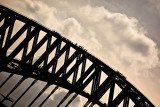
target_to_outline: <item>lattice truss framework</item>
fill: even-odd
[[[57,85],[40,105],[41,107],[45,102],[60,86],[68,90],[68,92],[65,96],[59,103],[57,106],[59,106],[72,94],[74,94],[72,98],[68,102],[66,105],[67,106],[79,95],[80,95],[88,99],[87,100],[83,107],[97,105],[101,107],[115,107],[122,103],[124,107],[128,107],[132,100],[133,106],[144,107],[153,107],[154,105],[132,85],[128,82],[124,76],[118,72],[114,70],[89,53],[84,49],[80,46],[78,46],[67,39],[61,36],[57,33],[55,31],[51,31],[37,23],[36,22],[0,5],[0,72],[9,72],[10,74],[6,80],[1,84],[0,88],[15,74],[22,75],[22,77],[19,81],[9,93],[3,98],[2,103],[29,77],[35,79],[27,89],[24,89],[24,93],[15,100],[12,105],[13,106],[17,103],[38,80],[44,81],[47,83],[44,87],[34,99],[28,106],[31,106],[46,90],[48,88],[53,84]],[[117,96],[113,97],[116,90],[115,87],[119,87],[120,91]],[[104,99],[103,102],[100,99],[107,93],[109,99]],[[88,87],[87,92],[85,89]]]

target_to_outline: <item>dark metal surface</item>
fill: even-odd
[[[74,94],[71,98],[66,105],[67,106],[79,95],[80,95],[88,99],[84,106],[93,106],[96,104],[101,107],[115,107],[119,105],[123,100],[123,107],[129,107],[129,101],[132,100],[135,106],[140,107],[154,107],[154,105],[140,92],[131,84],[129,83],[123,75],[116,71],[111,68],[93,56],[81,47],[77,46],[67,39],[61,36],[57,33],[55,31],[51,31],[28,18],[25,17],[7,8],[0,5],[0,22],[2,23],[0,27],[0,72],[7,72],[11,73],[6,80],[0,86],[0,88],[15,74],[23,76],[17,83],[14,87],[1,102],[3,103],[17,88],[21,84],[25,81],[25,79],[30,77],[35,79],[26,90],[25,88],[24,91],[13,103],[12,106],[14,106],[38,80],[44,81],[47,83],[44,87],[34,99],[28,106],[31,106],[46,90],[49,87],[53,84],[57,85],[46,98],[41,102],[40,106],[42,106],[49,97],[57,90],[59,86],[64,88],[68,90],[68,93],[60,101],[57,106],[60,106],[73,92]],[[22,22],[23,26],[13,35],[15,23],[17,21]],[[118,95],[114,99],[115,85],[117,85],[121,90]],[[107,98],[104,103],[99,100],[109,91],[108,101]],[[61,57],[63,60],[62,65],[59,69],[57,64]],[[85,89],[91,82],[90,93],[86,92]],[[102,78],[102,73],[107,76],[101,84],[100,82]],[[42,54],[39,56],[36,55],[39,50]],[[23,37],[23,40],[17,42],[16,40]],[[73,77],[71,81],[68,80],[73,73]],[[45,32],[45,36],[41,36],[41,32]],[[30,42],[32,42],[31,48],[29,46]],[[54,55],[51,51],[55,50]],[[21,54],[18,58],[18,60],[16,56]],[[87,62],[91,63],[89,66]],[[74,50],[72,53],[71,49]],[[64,58],[62,57],[64,54]],[[49,57],[52,56],[52,58]]]

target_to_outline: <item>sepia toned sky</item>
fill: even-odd
[[[52,30],[58,31],[61,35],[82,46],[95,56],[97,57],[114,69],[119,71],[126,76],[128,81],[129,81],[145,95],[156,107],[160,106],[160,91],[159,93],[160,87],[160,0],[0,0],[0,3],[34,20]]]

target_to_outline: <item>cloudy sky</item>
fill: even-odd
[[[73,41],[73,42],[85,47],[88,51],[114,69],[119,71],[126,76],[129,81],[136,87],[152,102],[157,106],[160,106],[160,99],[159,95],[160,85],[160,48],[160,29],[159,31],[160,23],[160,0],[13,0],[0,0],[0,3],[34,20],[50,29],[59,32],[63,36]]]

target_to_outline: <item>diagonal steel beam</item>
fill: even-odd
[[[39,98],[50,85],[48,84],[47,83],[44,87],[35,98],[28,106],[29,107],[38,99],[38,96]]]
[[[47,71],[54,63],[55,65],[55,63],[61,56],[69,47],[68,45],[65,45],[62,49],[57,52],[55,56],[43,69],[45,71]]]
[[[14,107],[17,103],[28,91],[38,80],[34,80],[29,86],[18,98],[11,106],[12,107]]]
[[[64,63],[64,64],[56,73],[56,75],[60,76],[63,72],[71,63],[76,57],[80,54],[79,51],[77,51],[73,53],[71,57],[70,57],[66,63]]]
[[[12,77],[13,77],[14,74],[12,72],[7,78],[0,86],[0,88],[3,87],[4,84]]]
[[[13,43],[20,37],[27,28],[28,26],[28,24],[25,24],[15,35],[11,38],[10,42],[9,42],[3,47],[1,51],[0,56],[0,58],[2,54],[3,56],[3,52],[6,52]]]
[[[42,62],[45,58],[47,54],[48,56],[49,52],[50,54],[51,52],[57,45],[61,43],[61,40],[57,39],[48,49],[48,50],[44,52],[41,56],[33,65],[33,67],[38,67]]]
[[[48,99],[59,87],[60,86],[56,86],[51,92],[43,101],[39,106],[39,107],[43,107],[42,106]]]
[[[66,73],[67,74],[62,77],[63,79],[67,79],[79,66],[82,62],[84,59],[85,61],[85,56],[83,56],[74,64],[76,65],[72,65],[74,66]],[[73,80],[72,84],[75,84],[76,80]],[[77,74],[76,73],[76,75],[77,75]],[[75,75],[74,74],[74,76],[75,76]],[[73,79],[74,79],[74,78],[73,77]]]
[[[13,51],[8,57],[10,59],[14,58],[22,49],[23,48],[24,48],[27,43],[39,32],[39,31],[40,30],[35,28],[28,36],[28,37],[25,38]]]
[[[16,89],[26,78],[22,77],[19,81],[14,87],[6,96],[1,102],[2,104],[6,99],[7,98],[12,94],[12,91],[13,93]]]
[[[41,40],[34,48],[35,49],[33,49],[29,52],[27,56],[26,56],[20,61],[24,62],[27,62],[31,56],[33,56],[42,45],[46,42],[48,38],[51,38],[50,34],[46,34]]]
[[[79,94],[74,94],[72,97],[65,106],[66,107],[70,106],[69,105],[70,103],[71,105],[71,103],[78,95]]]
[[[52,62],[54,62],[53,66],[52,67],[52,74],[55,74],[57,65],[58,58],[55,59],[54,57],[52,60]],[[59,43],[56,49],[55,56],[59,53],[61,46],[62,42],[60,45]],[[53,60],[54,59],[56,60]],[[51,65],[51,62],[50,63]]]
[[[60,107],[61,104],[62,106],[62,104],[71,94],[71,92],[68,92],[64,97],[59,103],[57,106],[58,107]]]

